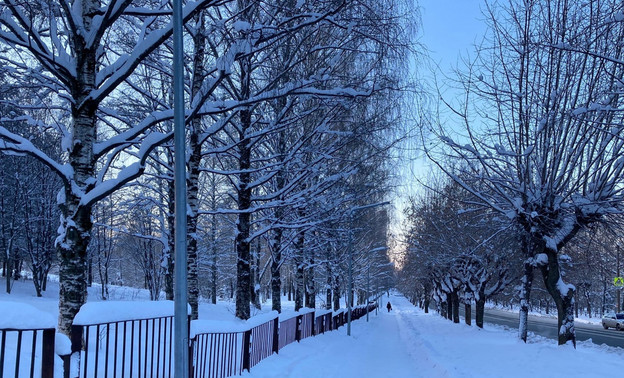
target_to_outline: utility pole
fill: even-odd
[[[183,46],[183,31],[182,0],[173,0],[173,80],[174,102],[173,106],[174,114],[174,146],[175,210],[175,262],[174,329],[175,333],[174,348],[174,355],[175,359],[174,378],[188,378],[189,374],[188,368],[189,332],[188,328],[187,291],[187,250],[186,235],[187,231],[186,216],[187,201],[186,196],[186,161],[184,85]]]

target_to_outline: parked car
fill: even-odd
[[[614,328],[619,331],[620,330],[624,330],[624,313],[608,313],[610,314],[605,314],[602,319],[602,326],[606,329],[611,328],[609,327]]]

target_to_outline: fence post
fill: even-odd
[[[279,317],[276,317],[273,322],[273,352],[275,353],[279,353]]]
[[[72,325],[70,331],[71,350],[71,354],[63,357],[64,378],[78,378],[80,375],[80,355],[83,348],[83,326],[77,325]],[[70,377],[71,365],[72,364],[71,360],[74,353],[77,353],[76,364],[77,362],[76,377]]]
[[[311,330],[312,336],[315,336],[316,334],[316,312],[312,313],[312,328]]]
[[[248,330],[244,332],[243,339],[242,351],[243,355],[243,367],[242,365],[243,370],[251,371],[250,370],[250,364],[251,342],[251,330]]]
[[[41,378],[53,378],[54,368],[55,352],[54,354],[55,344],[55,337],[56,329],[43,329],[42,350],[42,355]]]
[[[296,320],[296,327],[295,338],[298,343],[301,339],[301,328],[303,315],[297,315]]]
[[[193,356],[193,342],[195,341],[189,338],[188,353],[188,367],[189,377],[193,377],[194,375],[194,366],[193,361],[194,363]]]

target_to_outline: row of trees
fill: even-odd
[[[209,271],[213,302],[223,277],[235,275],[236,316],[247,319],[263,285],[270,283],[274,309],[279,311],[283,272],[292,270],[296,307],[313,306],[322,281],[335,298],[341,295],[344,256],[352,257],[360,271],[371,269],[383,290],[388,284],[390,270],[385,253],[388,219],[384,209],[369,205],[384,203],[392,183],[391,149],[400,136],[400,105],[406,76],[403,64],[411,50],[410,23],[403,15],[406,10],[396,1],[198,0],[184,5],[186,58],[187,124],[188,247],[189,297],[193,317],[197,317],[200,288],[200,264]],[[15,157],[2,156],[2,184],[15,193],[2,204],[2,238],[6,272],[19,271],[9,265],[25,256],[13,242],[33,240],[24,228],[30,209],[13,210],[24,190],[15,186],[36,184],[30,177],[46,180],[40,196],[26,196],[36,202],[48,195],[56,199],[60,212],[45,201],[45,227],[52,227],[54,216],[61,219],[55,243],[60,283],[59,330],[68,334],[73,318],[86,299],[89,272],[96,268],[105,299],[113,261],[133,255],[155,300],[163,286],[168,299],[173,296],[173,225],[171,43],[172,28],[170,3],[154,1],[94,0],[27,3],[7,0],[0,1],[0,64],[3,114],[0,126],[0,150]],[[42,235],[37,247],[54,262],[50,233]],[[25,161],[50,175],[51,180],[27,168]],[[223,268],[235,263],[236,272]]]
[[[622,98],[624,67],[622,56],[624,44],[624,7],[619,1],[567,1],[511,0],[504,3],[488,3],[485,10],[489,31],[476,55],[459,74],[457,82],[465,95],[461,101],[444,103],[452,112],[444,126],[434,116],[423,123],[426,153],[468,196],[469,208],[482,209],[500,219],[506,230],[513,230],[523,258],[520,286],[520,336],[526,341],[526,324],[534,273],[538,273],[558,312],[559,343],[575,342],[574,315],[577,287],[567,282],[562,270],[574,240],[587,234],[582,232],[597,224],[615,224],[624,210],[622,191],[624,180]]]
[[[485,305],[486,301],[495,295],[503,293],[517,277],[517,270],[513,265],[519,262],[519,246],[514,231],[506,229],[496,215],[486,209],[469,207],[470,197],[456,183],[443,181],[428,190],[419,198],[412,198],[406,210],[407,228],[406,239],[407,249],[401,261],[401,272],[399,278],[399,284],[403,291],[414,303],[419,303],[427,313],[432,298],[442,315],[458,323],[460,302],[465,306],[466,323],[471,325],[471,304],[476,304],[476,325],[482,328]]]

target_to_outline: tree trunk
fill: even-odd
[[[249,238],[250,232],[250,226],[251,215],[249,211],[251,204],[251,190],[249,187],[251,180],[250,172],[251,164],[251,142],[246,135],[248,130],[251,126],[251,112],[248,108],[240,111],[240,124],[239,163],[238,204],[239,211],[237,225],[236,242],[237,258],[236,315],[239,319],[247,320],[250,316],[250,294],[251,272],[250,257],[251,259]],[[243,90],[248,96],[249,90],[249,63],[248,59],[244,59],[241,63],[241,68],[243,80]]]
[[[250,187],[251,181],[251,158],[252,142],[249,135],[252,125],[252,113],[251,106],[246,106],[239,111],[238,139],[238,181],[236,189],[237,193],[238,214],[237,227],[235,242],[237,254],[236,317],[245,320],[250,317],[250,288],[251,278],[250,243],[249,239],[251,223],[251,205],[252,191]],[[240,85],[239,100],[244,101],[250,99],[252,67],[251,56],[247,56],[239,59]],[[252,6],[245,0],[238,0],[238,7],[241,12],[240,19],[247,22],[251,21]],[[250,39],[244,33],[240,33],[240,39]]]
[[[545,286],[555,303],[558,311],[558,345],[564,345],[570,340],[576,348],[576,340],[574,322],[574,303],[575,289],[573,285],[565,284],[562,279],[559,268],[559,264],[557,252],[545,247],[544,252],[548,258],[548,263],[540,266]]]
[[[7,262],[6,266],[10,273],[6,274],[5,281],[6,287],[5,285],[6,293],[9,294],[11,293],[11,281],[12,275],[10,271],[11,267],[10,262],[10,260],[7,260]]]
[[[304,306],[305,276],[305,252],[304,247],[305,239],[305,235],[304,231],[299,231],[297,235],[294,248],[295,248],[295,256],[294,261],[296,265],[295,288],[295,311],[297,311]]]
[[[202,156],[202,147],[200,142],[201,124],[201,118],[196,116],[190,120],[190,130],[189,145],[190,155],[188,159],[187,194],[189,211],[187,215],[187,260],[188,302],[191,308],[191,319],[196,320],[198,316],[198,306],[199,294],[197,236],[198,213],[199,207],[198,201],[199,183],[199,167]],[[204,12],[199,12],[195,17],[195,32],[193,36],[194,53],[193,58],[193,75],[191,85],[191,99],[199,94],[204,77],[205,39]]]
[[[211,300],[212,304],[217,304],[217,288],[218,284],[217,280],[218,276],[217,261],[217,251],[218,251],[216,243],[217,239],[216,234],[217,226],[216,219],[216,215],[213,214],[211,218],[212,218],[211,240],[212,256],[211,275]]]
[[[519,325],[519,336],[526,344],[528,330],[527,326],[529,309],[530,295],[532,287],[533,275],[533,258],[527,258],[524,263],[524,273],[522,278],[520,296]]]
[[[309,255],[308,268],[306,278],[306,285],[305,287],[306,291],[305,306],[308,308],[316,308],[316,290],[314,282],[314,257]]]
[[[259,260],[260,252],[260,239],[256,238],[256,244],[257,246],[251,258],[253,263],[251,271],[250,290],[250,294],[251,302],[257,310],[261,309],[261,301],[260,294],[261,296],[260,285],[260,258]]]
[[[236,241],[237,259],[236,309],[236,317],[245,320],[250,318],[250,285],[251,281],[250,252],[250,244],[248,239],[250,232],[250,215],[249,210],[251,206],[251,191],[248,186],[250,182],[250,151],[249,140],[244,138],[241,134],[242,143],[240,148],[238,202],[238,207],[239,211],[237,225]],[[241,119],[244,119],[243,123],[249,125],[251,121],[251,115],[249,110],[241,111]]]
[[[469,325],[470,327],[471,323],[471,315],[472,317],[471,309],[471,305],[468,301],[466,304],[465,302],[465,324]]]
[[[92,287],[93,281],[93,263],[92,258],[89,258],[88,261],[88,272],[87,285],[88,287]]]
[[[477,300],[476,303],[476,315],[475,313],[477,327],[482,328],[483,328],[484,324],[484,310],[486,299],[484,294],[481,294]]]
[[[281,242],[283,229],[278,228],[273,231],[273,239],[271,245],[271,256],[272,260],[271,267],[271,282],[272,304],[272,310],[281,313],[281,278],[280,267],[282,257],[281,254]]]
[[[292,274],[289,270],[289,273],[287,281],[287,299],[289,302],[292,301]]]
[[[327,269],[326,296],[326,310],[331,310],[332,306],[331,299],[332,301],[332,277],[333,275],[331,267],[331,263],[329,258],[330,254],[329,250],[328,249],[327,258],[327,264],[326,262]]]
[[[166,216],[168,230],[167,247],[167,252],[165,264],[164,281],[164,287],[166,298],[166,300],[174,300],[174,268],[175,234],[175,182],[172,180],[166,180],[167,192],[167,218]]]
[[[454,323],[458,323],[460,322],[459,313],[459,297],[457,289],[456,289],[451,293],[452,303],[452,311],[453,321]]]
[[[295,311],[297,311],[303,307],[304,303],[304,273],[303,262],[299,259],[295,260],[296,265],[295,288]]]
[[[587,309],[588,317],[591,318],[592,318],[592,310],[590,296],[590,289],[589,291],[586,287],[584,293],[587,305]]]
[[[340,280],[338,275],[337,274],[334,278],[333,283],[333,307],[334,311],[338,311],[340,308],[340,295],[341,297],[340,288]]]

